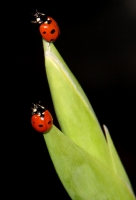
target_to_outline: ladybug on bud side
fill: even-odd
[[[37,131],[41,133],[45,133],[49,131],[52,127],[53,123],[53,119],[52,116],[49,111],[45,109],[45,107],[39,104],[32,104],[35,106],[32,108],[32,112],[31,123],[33,128]]]

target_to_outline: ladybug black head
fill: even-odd
[[[39,104],[33,104],[34,107],[32,109],[32,115],[37,114],[41,116],[42,114],[46,109],[44,106],[40,105],[40,101]]]
[[[31,21],[32,23],[36,23],[40,24],[44,22],[41,18],[41,16],[45,16],[45,14],[43,13],[38,12],[37,8],[36,10],[36,13],[35,14],[31,14],[37,19],[35,21]]]

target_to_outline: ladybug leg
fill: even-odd
[[[41,108],[41,109],[45,110],[45,107],[41,105],[41,101],[39,101],[39,104],[38,102],[37,107]]]
[[[37,21],[31,21],[31,23],[37,23]]]
[[[37,104],[40,108],[45,109],[45,107],[39,104]]]

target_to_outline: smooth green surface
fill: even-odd
[[[48,134],[43,134],[52,160],[59,177],[70,196],[74,200],[134,200],[135,198],[131,189],[131,185],[126,173],[122,165],[106,127],[104,125],[107,141],[106,140],[96,117],[90,103],[78,82],[71,72],[53,44],[48,45],[43,39],[44,54],[45,56],[45,67],[48,81],[53,102],[56,113],[62,132],[60,131],[54,126]]]
[[[56,113],[62,132],[68,136],[73,141],[79,146],[99,160],[106,165],[113,168],[112,164],[107,144],[102,131],[96,117],[90,104],[88,100],[81,87],[73,75],[60,55],[52,43],[50,46],[43,40],[45,59],[46,72],[51,93],[52,98]]]
[[[44,135],[48,150],[55,167],[60,179],[72,200],[133,200],[135,199],[128,189],[128,188],[121,179],[120,179],[110,170],[97,160],[95,159],[86,152],[80,148],[65,135],[54,126],[53,127],[50,132]]]
[[[104,124],[103,128],[104,126],[104,130],[106,135],[107,142],[109,149],[109,150],[112,160],[114,168],[114,170],[115,174],[116,174],[122,179],[123,179],[130,189],[131,191],[132,189],[131,184],[124,168],[118,155],[113,143],[110,135],[108,130],[106,126]]]

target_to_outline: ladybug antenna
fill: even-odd
[[[40,13],[36,8],[36,12],[39,16],[43,15],[42,16],[46,15],[43,13]]]

